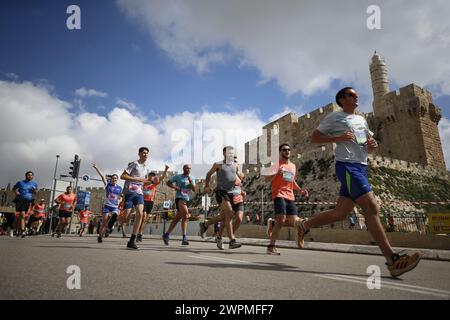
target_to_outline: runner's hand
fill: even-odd
[[[309,193],[307,189],[301,189],[300,194],[304,197],[309,197]]]
[[[370,137],[367,142],[368,149],[369,151],[378,148],[378,144],[376,140],[372,137]]]
[[[349,141],[355,140],[355,136],[354,135],[351,131],[348,131],[343,134],[343,135],[335,137],[335,140],[336,142]]]

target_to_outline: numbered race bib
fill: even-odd
[[[130,183],[129,188],[130,191],[135,193],[140,191],[141,189],[141,185],[136,184],[132,183]]]
[[[108,200],[112,201],[116,201],[118,200],[118,196],[117,194],[109,193],[108,196]]]
[[[357,144],[360,145],[365,145],[367,141],[367,134],[365,129],[361,129],[357,130],[354,130],[354,134],[356,139]]]
[[[63,207],[66,209],[70,209],[71,207],[71,205],[69,204],[65,204],[67,203],[63,204]]]
[[[292,182],[293,180],[294,175],[293,173],[289,171],[283,170],[283,180],[288,182]]]
[[[187,198],[189,197],[189,189],[181,189],[180,192],[182,196],[182,197]]]
[[[152,192],[150,191],[152,190],[146,189],[145,188],[143,192],[145,196],[150,196]]]

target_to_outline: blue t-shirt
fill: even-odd
[[[176,175],[172,177],[169,181],[181,188],[181,190],[177,190],[175,198],[177,199],[180,198],[186,201],[190,201],[190,197],[189,193],[191,190],[188,178],[189,177],[182,174],[178,175]],[[195,179],[193,176],[189,176],[191,179],[193,187],[194,185],[195,187]]]
[[[15,190],[18,189],[20,193],[20,196],[25,199],[31,201],[33,197],[32,189],[33,190],[34,189],[37,191],[38,186],[36,182],[32,181],[23,180],[16,183],[13,189]]]
[[[109,181],[106,187],[105,186],[106,194],[106,198],[104,204],[104,205],[115,208],[118,208],[119,204],[120,195],[122,192],[122,187],[118,185],[112,185]]]
[[[369,137],[373,136],[373,132],[370,131],[367,123],[364,117],[355,114],[351,114],[341,111],[337,111],[329,114],[321,121],[317,129],[318,131],[327,136],[331,136],[335,137],[343,134],[347,131],[353,132],[356,140],[348,141],[344,141],[336,142],[335,157],[336,161],[355,163],[359,163],[367,165],[367,155],[368,153],[366,144]]]

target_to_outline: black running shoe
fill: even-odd
[[[140,248],[134,243],[136,242],[130,242],[130,240],[127,244],[127,248],[130,249],[138,250]]]

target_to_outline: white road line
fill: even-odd
[[[388,288],[405,291],[423,294],[436,296],[444,298],[450,298],[450,292],[436,289],[420,287],[421,286],[405,285],[401,286],[400,284],[393,285],[387,284],[381,281],[381,288]],[[353,277],[347,278],[349,277],[345,277],[334,275],[321,275],[319,274],[315,276],[334,280],[343,281],[367,285],[366,279],[362,280],[361,278]],[[437,293],[441,291],[443,293]]]
[[[406,287],[415,289],[419,289],[429,291],[433,291],[433,292],[445,294],[450,295],[450,291],[438,289],[423,287],[414,285],[404,284],[402,283],[385,280],[381,280],[382,285],[387,284],[395,286]],[[358,277],[346,275],[334,274],[328,274],[326,275],[332,276],[354,279],[362,281],[366,281],[366,278],[362,277]]]

